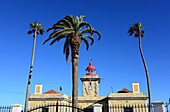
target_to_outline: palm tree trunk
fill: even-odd
[[[28,80],[27,88],[26,92],[26,96],[25,103],[24,112],[27,112],[28,110],[28,104],[30,92],[30,88],[32,73],[34,61],[34,56],[36,44],[36,32],[35,30],[33,37],[34,38],[33,42],[32,55],[30,67],[30,70]]]
[[[152,112],[151,109],[151,98],[150,85],[150,80],[148,71],[145,59],[143,53],[142,46],[141,37],[139,37],[139,45],[140,53],[144,67],[147,81],[148,95],[148,112]]]
[[[78,55],[74,55],[72,59],[72,103],[73,107],[77,107],[78,105],[78,60],[79,56]],[[77,109],[73,108],[72,112],[76,112],[76,110]]]
[[[78,105],[78,66],[79,54],[79,50],[81,42],[80,41],[78,36],[74,36],[76,37],[72,38],[70,45],[71,46],[72,58],[72,105],[73,107],[77,107]],[[76,112],[76,109],[74,108],[72,108],[72,112]]]

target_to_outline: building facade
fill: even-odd
[[[81,77],[80,79],[82,83],[82,96],[79,96],[78,99],[78,106],[84,109],[86,109],[90,111],[88,112],[93,112],[93,105],[96,104],[101,104],[103,112],[137,112],[141,111],[143,112],[147,112],[147,97],[145,93],[142,93],[140,92],[139,83],[132,83],[132,91],[128,90],[129,89],[124,88],[116,93],[111,93],[107,96],[100,96],[99,94],[99,90],[100,78],[96,73],[96,69],[92,64],[92,62],[90,62],[88,67],[84,70],[86,70],[86,74]],[[48,104],[56,104],[57,102],[60,104],[67,105],[71,105],[71,97],[65,94],[62,94],[54,90],[50,90],[46,92],[42,93],[42,86],[41,84],[37,84],[35,88],[35,93],[30,95],[29,102],[30,109],[31,108],[35,108],[35,107],[40,105],[44,106]],[[53,108],[47,110],[53,112],[54,110]],[[62,111],[62,109],[59,110]]]

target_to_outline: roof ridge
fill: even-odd
[[[59,94],[61,93],[53,89],[51,89],[47,91],[42,94]]]

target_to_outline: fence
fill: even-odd
[[[64,104],[54,103],[55,104],[50,104],[38,106],[34,107],[29,110],[29,112],[72,112],[72,108],[73,108],[78,112],[144,112],[148,112],[148,108],[147,105],[138,104],[134,105],[114,105],[110,106],[106,105],[96,104],[93,105],[93,108],[80,108],[74,107],[69,104],[65,104],[64,106]],[[22,106],[18,104],[14,104],[16,105],[8,106],[0,106],[0,112],[22,112]],[[165,112],[164,107],[162,104],[161,107],[156,105],[156,108],[155,105],[153,105],[152,110],[152,112]],[[96,106],[97,107],[96,111],[95,110]],[[98,110],[101,109],[100,111]]]
[[[138,104],[140,105],[126,105],[128,106],[124,105],[117,105],[109,106],[109,112],[148,112],[148,108],[147,105],[142,105]]]
[[[69,105],[65,104],[59,104],[58,102],[53,104],[48,104],[34,107],[29,110],[28,112],[72,112],[73,107],[76,111],[77,112],[90,112],[92,111],[87,111],[81,108],[75,107],[72,106],[68,104]]]
[[[78,112],[93,112],[93,109],[85,109],[74,107],[68,104],[69,105],[59,104],[58,102],[54,104],[49,104],[45,105],[37,106],[30,109],[29,112],[72,112],[72,108],[73,108]],[[139,105],[129,106],[119,105],[115,105],[113,106],[109,106],[108,109],[109,107],[109,112],[147,112],[148,108],[146,105]],[[12,106],[0,106],[0,112],[12,112]]]
[[[12,106],[0,106],[0,112],[12,112]]]
[[[74,107],[68,104],[69,105],[59,104],[58,103],[58,102],[54,104],[49,104],[35,107],[29,110],[29,112],[72,112],[72,108],[73,108],[77,111],[75,112],[93,112],[93,108],[87,109],[86,107],[86,109]],[[106,106],[103,106],[102,112],[148,112],[148,108],[147,105],[137,104],[135,105],[118,105],[108,106],[106,110],[103,108],[106,108]],[[96,112],[98,112],[97,110]]]

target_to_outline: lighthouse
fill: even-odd
[[[82,82],[82,96],[87,97],[98,97],[99,95],[99,87],[100,79],[98,75],[96,73],[96,68],[92,65],[92,61],[90,61],[89,66],[87,66],[86,70],[85,68],[86,74],[81,77],[83,78],[80,78]]]

